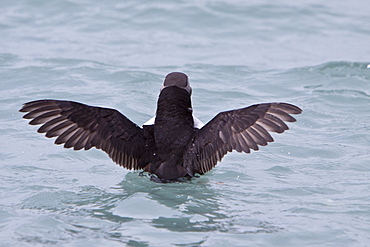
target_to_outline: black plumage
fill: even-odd
[[[214,118],[201,128],[195,122],[192,114],[191,89],[186,75],[179,72],[174,72],[167,75],[158,99],[155,122],[139,127],[115,109],[104,108],[91,106],[76,102],[59,100],[38,100],[26,103],[19,111],[28,112],[23,118],[32,119],[29,124],[34,125],[43,124],[38,130],[39,133],[45,133],[46,137],[57,137],[54,144],[64,144],[64,148],[83,149],[87,150],[93,147],[105,151],[114,162],[128,169],[143,170],[156,175],[156,181],[165,182],[176,181],[185,177],[192,177],[196,174],[203,174],[211,170],[223,157],[226,153],[234,150],[241,152],[249,153],[250,149],[258,150],[260,146],[264,146],[273,141],[268,131],[282,133],[289,128],[284,122],[292,122],[297,121],[289,114],[299,114],[303,111],[296,106],[286,103],[266,103],[253,105],[248,107],[219,113]]]

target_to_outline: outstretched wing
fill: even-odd
[[[202,174],[211,170],[223,157],[226,153],[234,150],[241,152],[249,153],[250,149],[257,150],[259,149],[258,145],[263,146],[274,140],[268,132],[269,131],[281,133],[289,128],[283,121],[294,122],[297,120],[288,114],[299,114],[303,111],[296,106],[286,103],[265,103],[250,106],[245,108],[223,112],[217,115],[196,133],[184,156],[184,165],[191,176],[197,173]]]
[[[25,103],[19,112],[29,112],[22,117],[33,120],[29,124],[34,125],[43,124],[38,130],[39,133],[46,133],[46,137],[57,137],[54,144],[64,144],[64,148],[74,148],[74,150],[79,150],[83,148],[86,150],[95,147],[104,151],[111,157],[114,162],[128,169],[139,169],[138,164],[144,148],[144,143],[143,130],[119,112],[113,109],[89,106],[78,102],[54,100],[39,100]]]

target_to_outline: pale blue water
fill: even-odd
[[[83,1],[1,0],[0,8],[0,246],[370,246],[370,67],[370,5],[366,1],[191,1]],[[251,154],[230,153],[214,170],[188,183],[174,184],[158,184],[114,164],[102,151],[94,150],[77,152],[64,149],[36,132],[36,127],[28,125],[18,110],[24,102],[43,98],[66,99],[117,109],[140,125],[153,116],[160,86],[165,75],[173,70],[188,73],[193,89],[193,103],[196,116],[206,122],[219,112],[261,102],[282,101],[299,105],[304,111],[286,133],[274,136],[275,142]]]

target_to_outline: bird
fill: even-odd
[[[234,151],[248,153],[259,150],[259,146],[265,146],[274,140],[269,132],[282,133],[289,128],[285,122],[293,122],[297,120],[290,114],[299,114],[303,111],[293,104],[285,103],[264,103],[256,104],[243,108],[220,112],[205,125],[193,115],[191,98],[192,90],[187,75],[181,72],[171,72],[165,78],[159,94],[155,116],[140,127],[124,115],[115,109],[92,106],[73,101],[46,99],[32,101],[24,104],[19,111],[26,114],[22,117],[30,120],[29,125],[41,125],[37,131],[49,138],[56,137],[55,144],[64,144],[64,148],[72,148],[76,150],[88,150],[94,147],[107,153],[114,162],[129,170],[141,170],[150,174],[152,180],[159,183],[180,182],[205,174],[215,167],[227,153]]]

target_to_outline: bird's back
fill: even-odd
[[[156,116],[154,127],[154,138],[157,151],[158,162],[155,164],[151,164],[150,172],[156,174],[159,178],[168,179],[168,180],[185,176],[186,172],[182,165],[183,154],[189,141],[192,137],[194,133],[194,123],[192,113],[190,94],[186,90],[173,86],[172,87],[164,88],[161,92],[158,100]]]

